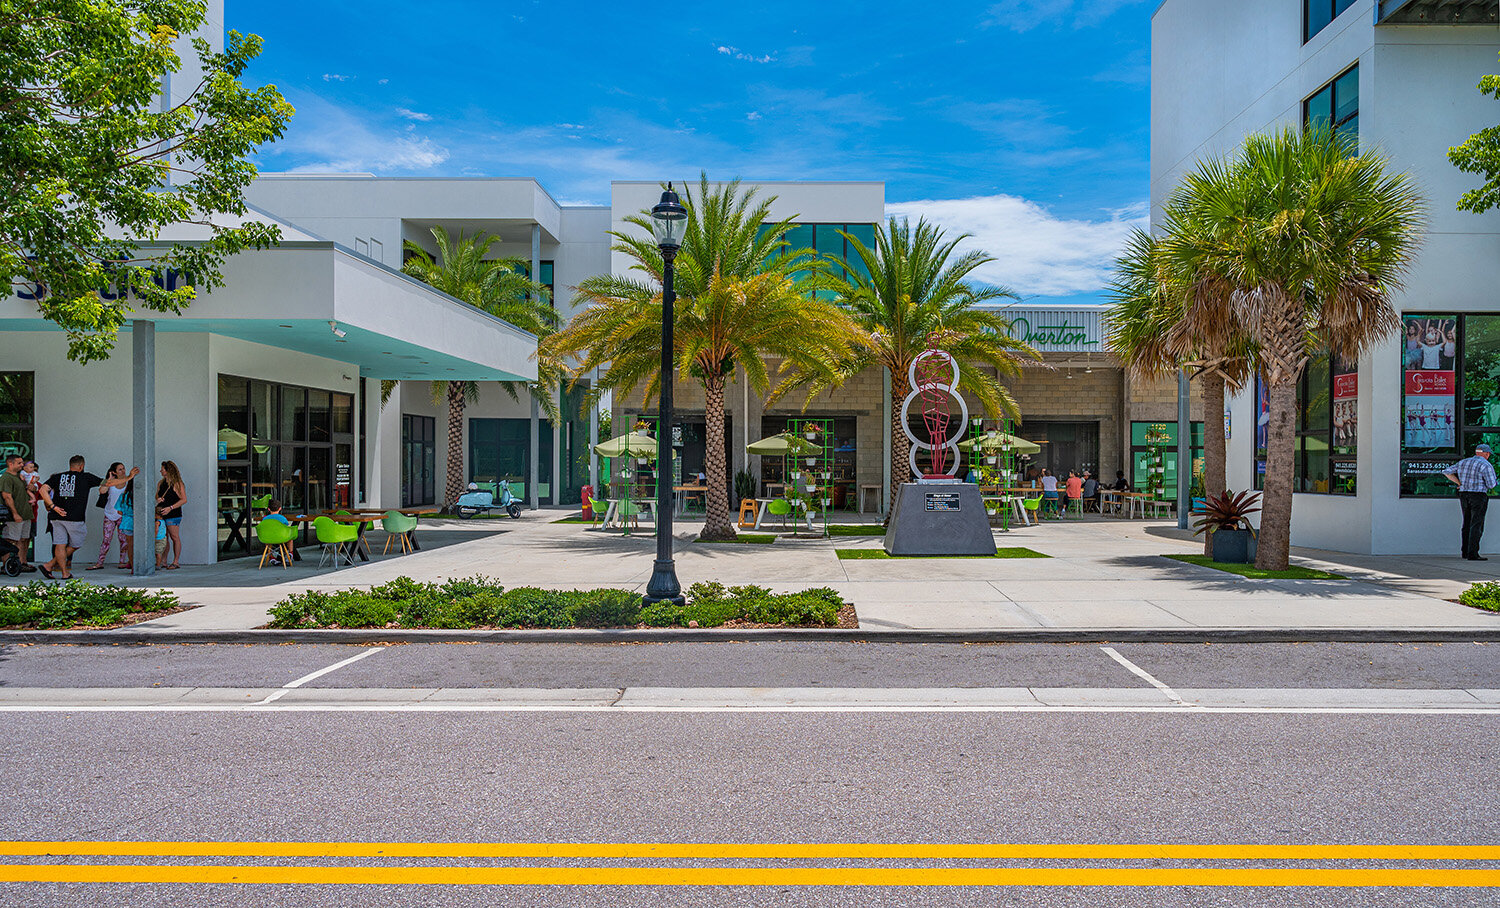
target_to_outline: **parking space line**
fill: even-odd
[[[296,689],[307,683],[355,662],[359,661],[391,647],[375,647],[308,674],[289,683],[263,700],[251,705],[257,706],[270,704],[284,696],[291,690]]]
[[[1174,703],[1181,706],[1189,705],[1170,687],[1126,658],[1110,646],[1101,646],[1101,650],[1134,674],[1143,679],[1159,690]]]

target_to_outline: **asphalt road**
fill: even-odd
[[[649,644],[525,644],[418,644],[390,647],[379,655],[308,683],[310,687],[526,687],[537,688],[746,686],[935,687],[1137,687],[1143,682],[1092,644],[677,643]],[[1344,688],[1409,689],[1500,688],[1500,644],[1471,643],[1142,644],[1121,644],[1113,648],[1169,685],[1185,688]],[[0,647],[0,687],[276,687],[364,650],[360,647],[339,645],[137,645],[97,646],[16,645]]]
[[[1488,870],[1492,881],[1500,862],[1363,858],[1364,852],[1315,852],[1296,860],[1147,857],[860,857],[853,843],[1005,843],[1336,846],[1500,845],[1497,714],[907,713],[235,712],[0,712],[0,843],[34,841],[207,843],[197,855],[0,856],[0,873],[41,863],[113,881],[161,867],[253,867],[244,873],[326,880],[397,867],[411,879],[453,880],[457,868],[635,868],[647,884],[604,883],[574,886],[239,884],[179,882],[0,882],[0,905],[470,906],[857,905],[886,906],[1430,906],[1493,904],[1493,889],[1162,885],[1157,871],[1190,868]],[[1033,685],[1124,688],[1148,685],[1095,646],[735,645],[541,646],[394,646],[307,683],[326,687],[737,685],[896,687]],[[1492,645],[1118,645],[1129,661],[1176,687],[1500,688]],[[15,647],[0,653],[4,687],[278,686],[362,652],[356,647],[196,647]],[[225,842],[729,843],[710,856],[478,856],[449,845],[427,856],[338,855],[327,845],[302,855],[229,856]],[[795,872],[821,867],[851,874],[911,870],[922,880],[991,867],[1136,868],[1147,876],[1098,888],[798,885]],[[721,881],[765,867],[767,885],[652,886],[654,868],[697,868]],[[734,843],[830,843],[832,856],[764,858]]]

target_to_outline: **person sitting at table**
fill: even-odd
[[[1074,501],[1080,502],[1080,509],[1083,496],[1083,481],[1076,471],[1070,469],[1066,483],[1066,493],[1070,503]]]
[[[1051,474],[1050,469],[1043,468],[1039,480],[1043,492],[1043,508],[1055,513],[1059,502],[1057,478]]]
[[[283,506],[280,500],[272,498],[267,504],[267,512],[263,518],[265,520],[274,520],[290,527],[290,522],[282,513]],[[273,555],[270,562],[274,565],[280,565],[279,555]],[[295,544],[294,540],[287,543],[289,549]]]
[[[1082,479],[1082,494],[1086,506],[1092,505],[1093,509],[1097,511],[1099,507],[1098,492],[1099,494],[1099,484],[1096,479],[1092,476],[1091,471],[1085,470]]]
[[[1131,487],[1124,471],[1120,469],[1117,473],[1117,477],[1115,482],[1111,487],[1112,491],[1127,492],[1131,491]]]

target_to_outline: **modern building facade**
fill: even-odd
[[[1500,106],[1474,88],[1482,76],[1500,68],[1500,5],[1492,0],[1163,0],[1152,19],[1151,196],[1153,219],[1180,178],[1204,158],[1232,153],[1248,133],[1295,124],[1325,123],[1357,139],[1361,151],[1377,150],[1416,179],[1431,208],[1427,237],[1405,292],[1397,299],[1405,330],[1357,363],[1314,361],[1300,389],[1292,543],[1363,553],[1458,553],[1458,509],[1442,472],[1481,441],[1500,441],[1500,210],[1481,215],[1456,211],[1456,201],[1476,180],[1450,166],[1445,153],[1473,133],[1500,121]],[[1252,383],[1229,401],[1228,484],[1236,490],[1258,485],[1264,470],[1264,421],[1258,384]],[[1500,535],[1490,534],[1484,551],[1500,551]]]

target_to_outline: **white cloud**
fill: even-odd
[[[768,54],[758,56],[744,52],[737,47],[720,45],[715,48],[719,54],[729,56],[737,60],[762,64],[772,63],[776,59],[774,55]]]
[[[746,118],[749,121],[755,121],[761,119],[761,114],[757,111],[751,111],[747,113]]]
[[[425,122],[432,120],[432,116],[426,113],[415,111],[402,107],[399,107],[394,110],[397,115],[414,121]]]
[[[388,77],[379,79],[377,84],[381,85],[385,85],[389,83]]]
[[[355,78],[354,76],[334,73],[324,73],[321,78],[326,82],[345,82]]]
[[[1122,209],[1102,212],[1103,218],[1090,220],[1060,218],[1035,202],[1014,196],[996,195],[956,199],[921,200],[887,204],[887,213],[914,222],[921,216],[942,226],[949,236],[966,232],[973,236],[960,245],[960,250],[981,249],[996,259],[976,270],[973,276],[982,281],[1009,287],[1023,296],[1062,296],[1099,291],[1105,287],[1130,229],[1148,225],[1148,205],[1143,202]]]
[[[430,139],[416,133],[414,123],[400,132],[385,131],[365,117],[315,96],[303,96],[292,99],[298,111],[284,140],[271,146],[273,153],[288,153],[303,163],[291,169],[295,172],[364,172],[385,173],[427,170],[446,162],[450,156],[446,148]]]

